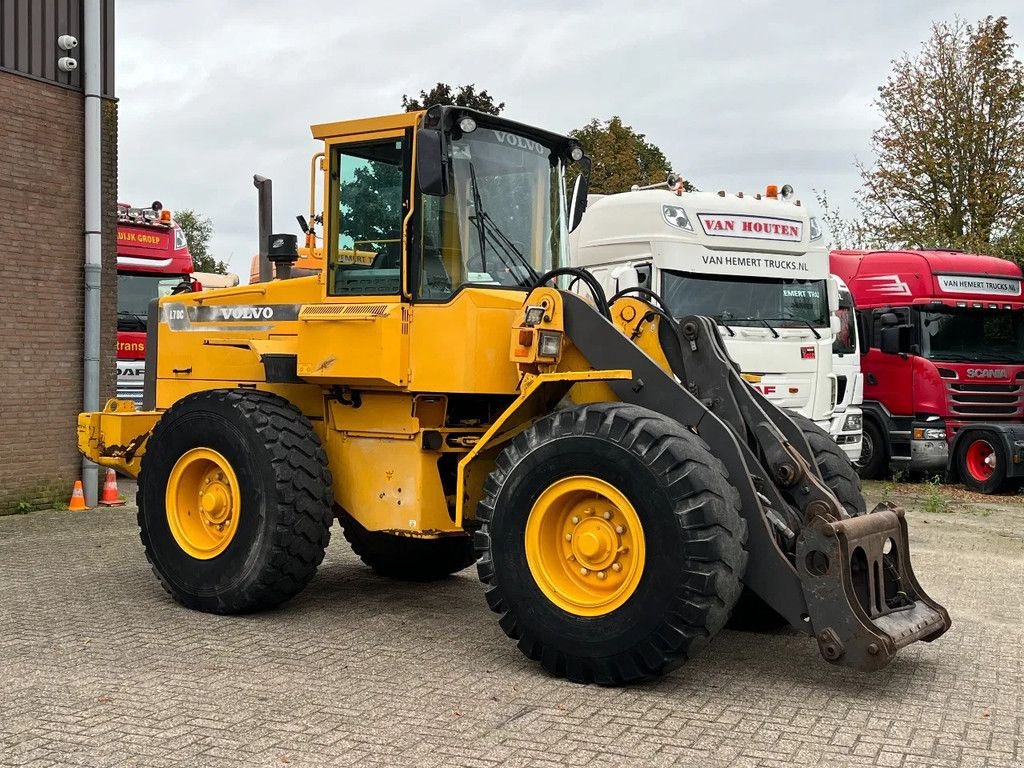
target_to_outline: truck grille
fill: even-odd
[[[134,386],[129,384],[118,386],[116,390],[116,398],[123,400],[130,400],[134,402],[137,409],[142,410],[143,394],[143,386]]]
[[[947,384],[950,409],[952,413],[971,419],[994,418],[1004,419],[1024,416],[1024,384],[974,383],[976,382],[958,383],[951,382]]]

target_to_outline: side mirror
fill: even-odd
[[[887,312],[880,315],[879,321],[883,327],[888,327],[897,325],[899,321],[897,315],[892,312]]]
[[[836,281],[830,277],[826,280],[828,309],[830,313],[834,313],[838,311],[839,307],[839,294],[838,285]]]
[[[909,325],[890,325],[883,328],[880,333],[880,348],[883,353],[890,354],[905,354],[911,351],[912,341],[913,326]]]
[[[625,264],[617,267],[612,270],[609,275],[616,293],[626,289],[639,287],[639,278],[637,270],[632,264]]]
[[[833,336],[837,336],[841,330],[841,323],[839,317],[834,314],[830,314],[830,329]]]
[[[574,231],[580,223],[587,206],[587,200],[589,188],[589,178],[591,170],[591,162],[589,157],[584,156],[579,162],[582,170],[575,180],[570,199],[568,232]]]
[[[417,147],[416,170],[418,188],[422,194],[440,197],[447,196],[448,189],[447,161],[445,157],[442,131],[428,128],[420,128],[417,133]]]

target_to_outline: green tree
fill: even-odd
[[[496,103],[486,90],[477,91],[475,84],[462,85],[453,87],[447,83],[439,82],[428,91],[421,90],[418,97],[402,96],[402,107],[407,112],[423,110],[435,105],[454,105],[474,109],[487,114],[498,115],[504,110],[505,102]]]
[[[881,240],[896,245],[923,247],[954,247],[994,254],[1021,241],[1013,233],[1024,216],[1024,65],[1015,56],[1015,45],[1008,34],[1006,17],[987,17],[973,26],[960,20],[933,25],[931,35],[916,55],[907,54],[894,61],[891,75],[878,91],[876,103],[885,123],[872,136],[876,163],[871,167],[859,166],[863,181],[861,209],[865,219],[872,222]]]
[[[589,191],[596,194],[603,194],[627,191],[635,184],[643,186],[665,181],[672,169],[662,150],[628,125],[624,124],[619,116],[614,116],[609,120],[603,122],[595,118],[583,127],[570,131],[570,135],[579,141],[592,162]],[[574,180],[576,172],[570,169],[569,185]],[[685,181],[686,189],[693,190],[692,185]]]
[[[194,265],[194,271],[222,274],[228,273],[228,263],[216,260],[209,250],[209,242],[214,230],[212,220],[192,209],[183,209],[175,212],[174,220],[184,233],[187,241]]]

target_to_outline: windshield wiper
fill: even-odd
[[[125,310],[119,310],[118,315],[119,325],[122,319],[133,320],[140,330],[146,330],[147,326],[146,318],[136,313]]]
[[[779,338],[780,334],[776,330],[767,320],[761,318],[747,317],[745,318],[732,318],[736,322],[749,322],[760,323],[769,330],[770,330],[774,338]]]
[[[776,319],[800,323],[804,325],[812,331],[816,339],[820,340],[822,336],[811,322],[805,319],[794,316],[786,316]]]
[[[727,323],[726,319],[726,315],[732,314],[727,311],[720,315],[713,317],[714,320],[728,331],[730,337],[734,337],[736,335],[734,331]]]
[[[526,270],[531,279],[531,284],[536,282],[539,275],[522,253],[500,228],[494,220],[483,208],[474,166],[472,162],[468,162],[475,209],[475,215],[470,217],[477,228],[480,237],[481,259],[481,268],[487,273],[485,250],[488,242],[487,234],[491,234],[492,251],[498,255],[505,267],[515,274],[515,262]]]

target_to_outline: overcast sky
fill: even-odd
[[[846,213],[859,180],[852,164],[856,156],[870,161],[870,135],[879,119],[871,103],[895,56],[917,49],[933,21],[1007,14],[1014,37],[1024,39],[1015,2],[865,0],[839,3],[741,1],[702,3],[675,0],[452,2],[446,0],[376,3],[254,0],[133,1],[117,3],[117,95],[119,99],[119,200],[142,206],[158,198],[170,209],[194,208],[214,220],[213,253],[247,280],[249,260],[257,247],[254,172],[273,177],[276,231],[298,231],[293,217],[308,210],[308,159],[317,148],[309,133],[310,124],[400,111],[401,97],[439,82],[475,83],[506,104],[505,116],[565,133],[595,117],[617,115],[662,148],[675,170],[701,188],[756,191],[768,183],[790,183],[805,201],[824,188]]]

